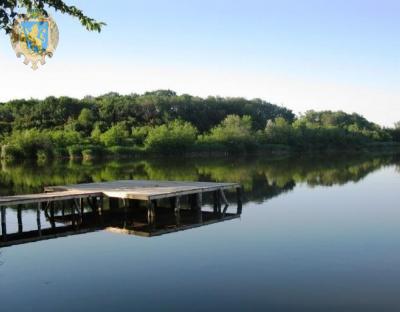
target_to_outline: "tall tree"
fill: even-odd
[[[0,0],[0,29],[5,30],[6,33],[10,33],[11,31],[14,20],[18,15],[20,8],[24,8],[28,10],[37,10],[46,16],[47,14],[46,8],[50,8],[73,17],[78,18],[80,22],[87,30],[100,32],[105,23],[98,21],[84,14],[83,11],[76,7],[71,5],[67,5],[64,1],[60,0]]]

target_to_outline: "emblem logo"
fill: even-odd
[[[38,63],[44,66],[46,56],[52,57],[54,52],[58,45],[59,35],[58,28],[54,20],[50,17],[42,16],[36,13],[31,13],[27,15],[21,15],[17,18],[15,20],[11,34],[11,44],[18,57],[25,56],[24,64],[27,65],[30,63],[33,70],[38,69]]]

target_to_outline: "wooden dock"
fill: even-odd
[[[0,197],[0,207],[14,206],[19,205],[23,205],[35,203],[43,203],[68,200],[79,199],[94,197],[98,197],[104,195],[100,192],[96,192],[74,191],[63,191],[61,192],[44,193],[36,194],[9,196]]]
[[[60,192],[64,191],[75,192],[101,193],[108,197],[126,199],[132,199],[148,201],[186,195],[225,190],[229,189],[240,188],[240,185],[236,183],[223,183],[201,182],[188,182],[166,181],[131,180],[130,180],[118,181],[99,183],[92,183],[73,185],[46,187],[45,192]]]
[[[201,221],[184,227],[180,223],[181,217],[186,213],[180,209],[188,210],[196,215],[202,216],[203,194],[212,193],[213,216],[227,216],[228,201],[225,195],[225,191],[230,190],[236,191],[238,209],[236,214],[229,217],[233,218],[241,215],[242,193],[240,184],[234,183],[190,182],[166,181],[131,180],[118,181],[45,187],[44,193],[0,197],[1,225],[3,242],[9,236],[7,232],[6,207],[17,206],[17,212],[19,233],[22,234],[23,224],[21,214],[22,206],[36,204],[37,224],[38,241],[45,232],[51,237],[65,234],[65,231],[56,228],[55,207],[61,205],[63,211],[66,206],[70,207],[71,215],[78,224],[83,218],[88,207],[93,213],[101,215],[105,212],[104,199],[108,199],[107,211],[117,211],[121,209],[133,211],[139,210],[144,208],[146,212],[146,223],[152,228],[156,223],[156,210],[163,206],[172,211],[181,229],[204,225],[206,221]],[[52,225],[50,230],[42,230],[41,217],[43,211],[46,218]],[[140,230],[116,227],[114,231],[139,234]],[[22,235],[29,241],[36,235],[34,230],[32,233]],[[171,229],[165,229],[159,233],[168,233]],[[75,233],[84,232],[88,229],[81,229]],[[103,227],[94,226],[90,229],[98,229]],[[157,235],[152,232],[148,236]],[[108,226],[109,231],[114,227]],[[220,220],[219,218],[208,223]],[[170,231],[176,231],[175,227]],[[186,206],[182,204],[185,200]],[[21,238],[20,235],[15,236]]]

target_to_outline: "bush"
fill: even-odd
[[[204,135],[199,137],[200,144],[204,145],[208,145],[210,147],[215,146],[213,147],[219,148],[223,147],[230,152],[236,152],[252,150],[256,147],[256,140],[251,131],[252,127],[252,121],[250,116],[246,116],[240,117],[236,115],[229,115],[224,119],[220,125],[212,129],[208,135]]]
[[[168,124],[152,128],[149,130],[148,135],[145,141],[145,146],[146,150],[167,153],[180,153],[185,151],[191,147],[195,144],[197,134],[197,130],[194,126],[187,122],[179,121],[174,121]]]
[[[51,140],[49,136],[46,132],[42,132],[36,129],[32,129],[28,130],[18,131],[13,132],[11,136],[7,140],[7,144],[14,146],[15,149],[20,151],[23,157],[27,159],[35,159],[39,151],[43,151],[41,153],[49,156],[52,155],[53,149],[53,145]]]
[[[100,140],[104,145],[108,147],[113,146],[123,145],[126,139],[128,138],[129,134],[127,130],[125,125],[121,123],[120,123],[113,126],[105,132],[104,133],[100,135]]]
[[[139,146],[143,146],[150,130],[151,130],[151,127],[145,126],[143,127],[136,127],[132,129],[132,137],[134,144]]]
[[[295,143],[295,132],[292,126],[284,118],[280,117],[273,121],[269,120],[267,123],[265,131],[265,139],[266,143],[273,144],[282,144],[287,145]]]

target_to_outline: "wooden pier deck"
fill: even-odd
[[[71,185],[45,187],[44,193],[0,197],[0,207],[37,203],[41,203],[59,201],[74,199],[80,199],[105,196],[110,198],[131,199],[146,201],[151,201],[159,199],[175,197],[194,194],[199,194],[207,192],[220,191],[231,189],[240,189],[240,184],[234,183],[193,182],[161,181],[135,180],[122,180],[118,181],[95,183],[90,183]]]
[[[135,180],[123,180],[119,181],[98,183],[92,183],[72,185],[47,187],[45,189],[46,192],[60,192],[64,191],[75,192],[101,193],[108,197],[115,198],[132,199],[148,201],[179,196],[230,189],[240,188],[240,184],[234,183],[193,182],[161,181]]]
[[[138,228],[116,227],[109,224],[106,229],[117,231],[128,232],[150,236],[159,235],[180,229],[182,230],[204,225],[218,221],[222,218],[229,219],[240,216],[242,207],[241,190],[240,184],[234,183],[190,182],[166,181],[131,180],[46,187],[43,193],[0,197],[0,205],[1,237],[3,241],[26,242],[65,235],[67,231],[62,230],[56,227],[56,211],[61,210],[63,214],[67,206],[71,210],[71,215],[75,220],[78,227],[78,219],[82,220],[88,208],[95,214],[103,215],[107,211],[111,212],[120,210],[121,208],[125,211],[146,211],[146,228]],[[217,220],[207,220],[199,218],[203,221],[183,225],[182,222],[188,210],[195,215],[207,218],[208,214],[202,211],[204,193],[212,193],[213,216],[217,216]],[[23,225],[22,218],[22,206],[36,203],[36,215],[37,231],[22,232]],[[176,222],[176,227],[163,229],[157,232],[152,231],[148,233],[144,230],[149,226],[152,230],[162,217],[159,208],[172,210]],[[17,221],[19,230],[18,234],[7,234],[7,207],[17,206]],[[228,215],[227,211],[229,204],[224,192],[229,189],[236,190],[238,208],[236,215]],[[51,229],[42,229],[42,211],[47,219],[51,224]],[[89,229],[80,229],[72,232],[80,233]],[[108,205],[104,206],[104,198],[108,198]],[[99,229],[97,224],[90,229]],[[186,197],[186,201],[182,204],[182,197]],[[139,202],[145,202],[144,208]]]
[[[8,196],[0,197],[0,207],[12,206],[17,205],[22,205],[36,203],[41,203],[59,201],[75,199],[81,199],[100,196],[104,195],[100,192],[80,191],[64,191],[60,192],[44,193],[24,195]]]

